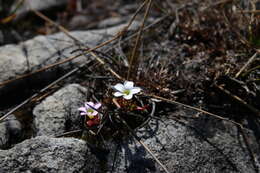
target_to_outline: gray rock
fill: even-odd
[[[147,126],[137,130],[137,134],[141,139],[161,162],[165,165],[170,172],[187,173],[185,172],[198,173],[210,172],[223,173],[241,172],[254,173],[255,171],[248,152],[245,146],[241,140],[237,127],[232,124],[214,119],[209,117],[202,117],[194,120],[192,119],[185,123],[163,118],[160,120],[151,120]],[[35,126],[39,128],[38,135],[59,133],[63,133],[67,119],[73,118],[78,119],[77,109],[84,96],[85,89],[76,84],[72,84],[60,90],[46,99],[34,109],[35,121]],[[164,172],[144,148],[137,142],[131,138],[121,141],[121,148],[118,149],[116,143],[111,141],[105,143],[109,151],[108,157],[104,154],[102,150],[96,150],[94,159],[98,158],[99,162],[102,162],[102,172],[110,171],[114,167],[113,172],[128,172],[135,173],[144,172],[151,173]],[[57,148],[58,151],[61,142],[50,142],[53,140],[66,140],[64,139],[56,139],[43,137],[45,144],[41,147],[34,147],[37,143],[33,146],[30,142],[25,145],[20,144],[14,147],[17,149],[0,152],[0,172],[5,170],[7,162],[9,163],[14,171],[23,169],[38,170],[43,170],[48,169],[57,171],[58,162],[67,157],[61,154],[49,154],[46,148]],[[101,169],[99,165],[87,162],[85,166],[92,167],[89,169]],[[30,154],[34,148],[38,148],[43,153],[36,155]],[[10,151],[18,154],[12,155],[10,160],[2,162],[1,157],[9,158]],[[194,112],[188,113],[180,111],[174,115],[181,115],[192,116]],[[69,148],[65,151],[61,149],[63,153],[68,153],[75,152],[75,146]],[[46,158],[37,162],[35,158]],[[66,161],[68,165],[73,165],[70,161]],[[27,145],[32,146],[32,149],[27,149]],[[260,153],[256,149],[253,153]],[[72,166],[73,171],[77,169]],[[22,152],[25,150],[30,150],[27,152]],[[81,164],[81,160],[76,162]],[[17,152],[18,147],[21,151]],[[51,160],[59,160],[54,162]],[[63,170],[63,166],[59,170]],[[26,164],[32,165],[31,167]]]
[[[45,36],[38,36],[30,40],[24,42],[17,45],[7,45],[0,47],[0,83],[6,80],[14,78],[18,75],[21,75],[29,71],[37,69],[72,56],[73,55],[78,55],[80,52],[70,53],[79,48],[75,43],[75,42],[62,33],[58,33],[53,35]],[[123,24],[118,26],[106,29],[83,31],[78,31],[71,32],[69,33],[90,47],[93,47],[102,42],[111,38],[126,25]],[[61,68],[70,68],[78,65],[84,62],[90,58],[85,56],[81,56],[68,63],[64,64]],[[134,22],[131,28],[132,30],[138,26],[138,22]],[[0,89],[1,92],[1,86]]]
[[[20,142],[21,139],[22,141],[23,135],[23,130],[22,125],[17,119],[14,115],[10,115],[6,120],[5,125],[6,123],[7,130],[8,128],[9,138],[10,144],[14,144]]]
[[[16,13],[16,15],[17,13],[19,18],[19,15],[23,15],[28,12],[30,11],[30,9],[38,10],[42,10],[57,6],[63,5],[63,4],[67,3],[67,0],[43,0],[45,1],[39,0],[28,0],[24,1],[22,5],[18,9]],[[17,5],[18,4],[14,4],[12,8],[13,9],[15,9]]]
[[[10,115],[4,122],[0,123],[0,148],[4,148],[9,147],[10,144],[17,143],[21,139],[22,135],[22,129],[21,124],[16,118],[14,115]]]
[[[38,135],[55,135],[63,133],[67,130],[71,130],[80,129],[80,118],[79,113],[77,109],[84,103],[85,94],[87,91],[87,89],[77,84],[71,84],[66,86],[47,98],[34,108],[33,112],[34,118],[34,125],[36,129]]]
[[[113,17],[106,19],[100,22],[98,25],[99,28],[105,28],[113,26],[124,23],[128,20],[126,19],[130,19],[127,17],[128,18],[124,17]]]
[[[255,173],[249,154],[241,144],[241,141],[235,126],[224,122],[216,121],[211,121],[206,125],[189,123],[188,126],[169,119],[163,119],[160,121],[156,120],[152,120],[147,127],[138,130],[137,134],[155,155],[167,168],[171,172],[185,173],[189,172],[194,173],[204,173],[208,172],[225,173],[240,172]],[[129,172],[133,173],[142,172],[164,172],[158,164],[138,142],[131,140],[122,144],[121,151],[118,155],[114,172]],[[201,131],[201,134],[196,132]]]
[[[51,138],[42,136],[27,140],[17,145],[13,148],[8,150],[0,150],[0,172],[11,172],[15,173],[26,172],[45,172],[52,173],[87,172],[92,172],[94,171],[99,172],[99,166],[96,161],[95,157],[92,156],[89,149],[84,141],[72,138]]]
[[[87,15],[76,15],[74,16],[73,16],[69,23],[69,28],[77,28],[84,27],[88,26],[88,25],[91,20],[91,16]]]
[[[0,148],[5,148],[8,142],[9,138],[9,134],[5,123],[0,123]]]

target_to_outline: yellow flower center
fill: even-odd
[[[89,113],[93,113],[95,111],[92,109],[88,109],[87,112]]]
[[[130,93],[130,90],[124,90],[123,93],[127,95],[131,94]]]

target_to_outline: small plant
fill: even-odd
[[[100,119],[101,119],[98,111],[97,111],[101,106],[103,104],[99,103],[96,103],[96,104],[92,102],[86,102],[84,106],[77,109],[82,113],[79,114],[85,116],[85,123],[90,127],[96,125],[100,123]]]
[[[109,98],[110,102],[111,100],[114,105],[116,105],[116,109],[120,109],[127,114],[128,113],[130,112],[135,113],[135,111],[147,111],[148,106],[140,104],[140,103],[137,98],[133,99],[134,98],[133,96],[141,91],[141,87],[134,86],[134,82],[130,81],[126,81],[122,84],[118,83],[112,87],[115,91],[113,94],[116,98]],[[86,127],[90,127],[101,124],[102,115],[101,117],[102,113],[97,110],[103,105],[100,103],[96,103],[89,101],[91,102],[86,102],[84,106],[77,109],[80,111],[80,115],[85,116],[85,124],[88,126]],[[112,109],[110,108],[108,106],[108,109]],[[104,113],[105,116],[107,114],[105,113]],[[115,107],[112,108],[113,109],[115,109]]]

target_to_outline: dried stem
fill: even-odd
[[[250,105],[245,101],[239,97],[233,94],[229,91],[228,90],[223,88],[222,86],[214,85],[215,87],[219,89],[219,90],[223,92],[231,98],[245,107],[255,114],[259,117],[260,117],[260,111],[251,105]]]
[[[168,170],[165,165],[163,165],[160,161],[153,153],[145,143],[139,138],[131,127],[129,127],[127,123],[123,119],[119,117],[119,120],[126,126],[130,133],[134,138],[137,141],[144,147],[147,152],[148,150],[148,152],[155,160],[163,169],[166,173],[171,173]]]
[[[130,78],[130,74],[133,74],[134,77],[136,75],[132,73],[134,72],[132,71],[136,70],[136,67],[138,64],[139,55],[137,55],[137,49],[139,48],[140,44],[141,37],[144,29],[145,22],[148,16],[149,12],[151,8],[152,0],[149,0],[145,13],[142,24],[139,30],[136,40],[134,48],[132,52],[132,54],[130,60],[130,64],[127,75],[127,79],[129,79]]]
[[[50,88],[57,84],[59,82],[76,72],[79,71],[77,70],[81,68],[86,65],[84,64],[83,64],[78,67],[67,73],[61,77],[45,87],[46,88],[41,89],[38,93],[36,93],[15,107],[6,113],[4,116],[0,117],[0,122],[1,122],[14,112],[23,106],[28,103],[32,100],[36,98],[39,94],[43,93],[49,89]]]
[[[256,52],[247,62],[239,71],[235,76],[235,78],[238,78],[243,71],[254,61],[257,56],[259,52]]]
[[[185,104],[172,100],[158,96],[154,95],[144,95],[146,96],[161,100],[172,104],[175,104],[191,109],[205,114],[210,115],[216,118],[230,122],[237,125],[243,129],[244,129],[243,125],[227,118],[222,117],[218,115],[211,113],[202,109],[198,108]]]
[[[250,158],[251,156],[252,163],[254,167],[256,173],[259,173],[260,169],[259,170],[259,165],[258,161],[257,156],[253,151],[250,146],[249,139],[248,135],[247,135],[243,129],[240,129],[241,133],[247,149],[249,152]]]

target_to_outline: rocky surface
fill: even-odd
[[[17,45],[7,45],[0,47],[0,82],[16,77],[18,75],[20,75],[32,70],[39,69],[40,67],[48,65],[71,56],[79,54],[79,52],[71,53],[73,51],[79,48],[74,41],[69,38],[63,33],[58,33],[53,35],[45,36],[38,36],[30,40],[21,43]],[[73,36],[90,47],[94,46],[101,42],[113,37],[116,33],[126,25],[121,25],[106,29],[95,30],[85,31],[76,31],[69,33]],[[82,56],[62,66],[64,68],[68,68],[76,64],[77,65],[87,61],[86,60],[90,57]],[[137,27],[138,23],[136,21],[131,28],[133,29]]]
[[[145,127],[138,130],[137,134],[142,140],[168,169],[173,172],[179,172],[183,173],[190,172],[198,173],[205,172],[246,172],[251,173],[255,172],[250,156],[236,126],[227,122],[217,120],[213,118],[207,117],[182,123],[169,119],[162,119],[161,121],[153,120]],[[86,89],[76,84],[72,84],[65,87],[46,99],[34,109],[35,121],[35,125],[38,130],[38,135],[52,135],[56,133],[61,133],[65,132],[66,127],[65,125],[67,120],[70,119],[72,125],[77,126],[80,122],[76,119],[79,118],[77,109],[82,102],[84,97],[84,93]],[[113,161],[114,153],[116,152],[117,144],[113,142],[105,144],[110,152],[109,156],[104,160],[107,160],[107,168],[109,171],[114,163],[114,172],[164,172],[144,148],[136,141],[131,138],[126,141],[122,141],[115,163]],[[194,114],[189,112],[180,111],[174,114],[185,116],[191,116]],[[253,151],[257,153],[259,151]]]
[[[102,21],[98,24],[98,28],[105,28],[117,25],[124,23],[130,19],[127,17],[112,17],[107,19],[106,19]]]
[[[68,172],[84,172],[85,168],[99,172],[111,172],[152,173],[164,172],[158,164],[140,144],[130,137],[118,143],[112,141],[104,143],[105,148],[101,149],[93,148],[92,143],[89,154],[85,142],[75,139],[56,139],[49,136],[80,128],[80,117],[77,109],[84,101],[86,89],[77,84],[71,84],[61,89],[47,98],[34,108],[34,124],[37,130],[37,135],[49,135],[28,140],[16,145],[12,149],[0,151],[0,172],[10,171],[15,172],[30,170],[31,171]],[[170,172],[187,173],[185,172],[200,173],[206,172],[227,173],[243,172],[252,173],[256,172],[248,151],[237,127],[228,122],[217,120],[211,117],[202,116],[196,119],[192,119],[185,121],[176,121],[170,118],[161,117],[161,120],[151,120],[147,126],[137,130],[137,134],[155,155],[167,168]],[[195,112],[185,112],[181,110],[174,112],[174,116],[182,116],[191,117]],[[259,153],[259,149],[256,142],[252,142],[252,148],[254,153]]]
[[[4,148],[7,144],[9,137],[9,135],[6,124],[5,123],[1,123],[0,126],[0,148]]]
[[[16,77],[42,68],[54,63],[81,53],[81,51],[75,51],[80,48],[75,42],[62,33],[52,34],[54,35],[42,36],[38,36],[32,39],[16,45],[11,45],[11,44],[0,47],[0,84],[5,81],[16,78]],[[32,87],[42,88],[62,75],[69,70],[77,67],[83,63],[87,63],[94,59],[89,55],[83,55],[71,61],[41,72],[31,76],[28,78],[24,78],[15,81],[3,86],[0,86],[0,98],[7,98],[8,101],[0,100],[0,105],[8,104],[17,98],[17,91],[23,91],[19,93],[22,95],[32,92]],[[82,31],[74,31],[69,33],[90,47],[94,47],[98,44],[111,38],[126,25],[124,24],[106,29]],[[138,22],[134,22],[131,29],[135,29],[138,25]],[[98,49],[101,51],[107,48],[107,46]],[[20,98],[19,102],[26,98],[19,97]]]
[[[42,136],[42,137],[33,138],[25,141],[8,150],[0,150],[0,172],[11,172],[15,173],[22,172],[46,172],[51,173],[82,172],[99,172],[99,166],[98,166],[95,158],[90,155],[89,149],[84,141],[76,139],[70,138],[51,138]]]
[[[80,129],[80,118],[79,113],[77,109],[83,104],[86,97],[87,89],[77,84],[71,84],[66,86],[47,98],[34,108],[33,112],[34,118],[34,125],[36,129],[37,136],[40,135],[55,135],[63,133],[67,131],[72,130]]]
[[[21,141],[22,135],[22,128],[21,124],[16,118],[14,115],[10,115],[4,122],[0,123],[0,149],[2,149],[8,147],[9,147],[10,144],[17,143],[20,139]]]
[[[255,171],[247,149],[246,149],[238,134],[237,128],[233,125],[214,120],[210,120],[207,125],[201,126],[201,124],[191,124],[185,125],[169,119],[163,119],[160,121],[152,120],[147,127],[140,129],[137,134],[155,155],[167,168],[170,172],[187,173],[187,172],[198,173],[210,172],[223,173],[240,172],[255,173]],[[140,144],[132,141],[123,143],[119,156],[116,163],[115,170],[117,172],[164,172],[158,164]]]
[[[38,10],[42,10],[47,9],[49,8],[58,6],[63,5],[68,1],[66,0],[43,0],[45,1],[39,0],[28,0],[24,1],[22,5],[18,9],[16,13],[16,15],[17,13],[19,18],[19,15],[23,15],[28,12],[30,11],[30,9]],[[17,5],[18,4],[14,4],[12,8],[13,9],[15,9]]]

